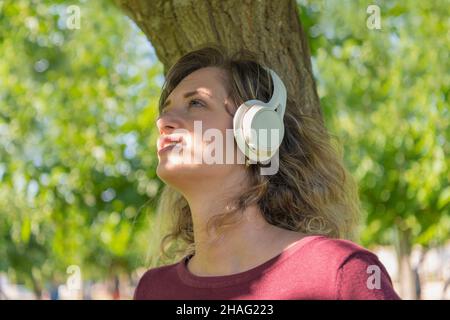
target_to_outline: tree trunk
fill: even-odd
[[[30,277],[32,284],[33,291],[36,300],[41,300],[42,298],[42,288],[38,280],[32,275],[30,275]]]
[[[285,82],[289,96],[295,99],[302,113],[308,114],[323,122],[319,101],[313,77],[307,38],[304,33],[299,18],[298,9],[295,0],[282,0],[278,1],[266,0],[144,0],[114,0],[143,31],[155,49],[157,56],[164,66],[164,73],[184,54],[207,43],[218,43],[228,48],[233,52],[242,48],[248,49],[260,55],[260,59],[279,74]]]
[[[398,263],[398,272],[400,284],[400,295],[402,299],[409,300],[413,300],[418,299],[416,292],[415,283],[416,283],[415,278],[411,264],[411,249],[412,251],[410,235],[411,231],[409,228],[405,230],[397,226],[397,245],[396,247]]]

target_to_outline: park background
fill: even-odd
[[[0,299],[130,299],[139,277],[146,269],[158,246],[149,239],[162,184],[156,175],[157,103],[164,78],[162,65],[144,34],[112,1],[48,1],[16,0],[0,2]],[[450,12],[450,1],[317,1],[297,0],[300,18],[308,38],[314,75],[327,129],[341,140],[346,165],[357,180],[364,211],[364,223],[360,243],[377,253],[393,278],[395,287],[403,298],[450,299],[450,207],[449,164]],[[379,5],[381,17],[381,29],[369,29],[367,7],[372,4]],[[80,28],[68,28],[70,5],[80,8]],[[69,284],[80,279],[82,286],[74,289]]]

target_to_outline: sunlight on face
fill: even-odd
[[[203,178],[225,178],[233,168],[233,164],[211,164],[203,158],[205,154],[225,153],[225,149],[229,152],[230,143],[234,145],[232,133],[232,117],[227,110],[228,98],[228,94],[224,84],[225,79],[223,71],[214,67],[208,67],[194,71],[182,80],[179,84],[170,94],[165,102],[157,122],[160,135],[158,142],[158,155],[159,163],[157,169],[157,175],[167,183],[174,186],[197,182]],[[217,135],[207,134],[216,132],[224,138],[217,140]],[[237,107],[233,106],[228,109],[233,113]],[[211,148],[211,144],[219,145],[219,148]]]

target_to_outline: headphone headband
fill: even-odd
[[[278,112],[279,112],[282,119],[284,116],[286,105],[287,96],[287,92],[285,86],[283,82],[280,78],[274,71],[269,68],[265,67],[265,68],[269,73],[271,76],[273,84],[274,90],[271,98],[267,104],[274,107],[274,110],[278,108]]]

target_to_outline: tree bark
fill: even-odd
[[[218,43],[228,48],[233,52],[243,48],[256,52],[260,57],[261,61],[276,71],[284,81],[288,91],[288,95],[297,101],[302,113],[310,115],[323,122],[319,101],[313,76],[307,39],[301,25],[296,0],[283,0],[277,1],[263,0],[128,0],[114,0],[143,31],[155,49],[157,56],[164,66],[164,74],[184,54],[207,43]]]

